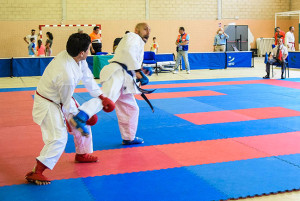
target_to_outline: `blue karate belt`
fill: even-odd
[[[146,101],[152,110],[152,112],[154,112],[154,108],[149,100],[146,96],[145,94],[149,94],[153,93],[156,89],[151,90],[147,90],[140,88],[137,84],[134,79],[133,80],[137,88],[141,93],[141,97]],[[120,65],[129,75],[133,78],[133,75],[131,71],[129,71],[126,65],[122,63],[115,61],[111,62],[114,63],[116,63]]]

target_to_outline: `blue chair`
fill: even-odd
[[[289,78],[289,74],[288,59],[288,55],[284,62],[286,64],[286,68],[284,72],[284,77],[285,79],[287,74],[286,70],[288,70],[288,76]],[[284,65],[278,62],[276,62],[270,66],[272,66],[272,77],[274,77],[273,72],[273,66],[275,65],[277,67],[281,67],[282,69],[283,66]]]
[[[154,66],[156,74],[158,75],[158,71],[157,62],[155,59],[155,52],[147,51],[145,51],[144,54],[143,64],[155,64],[155,68]]]
[[[96,52],[95,56],[96,55],[107,55],[109,53],[107,52]]]

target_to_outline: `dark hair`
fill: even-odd
[[[95,30],[99,29],[99,26],[96,26],[92,29]]]
[[[30,31],[35,31],[35,29],[33,29]]]
[[[91,42],[90,36],[88,34],[84,33],[73,33],[69,38],[66,45],[66,49],[70,56],[74,57],[78,56],[79,53],[83,51],[85,52],[87,51],[89,46]]]
[[[185,31],[184,27],[180,27],[179,30]]]
[[[280,29],[280,27],[276,27],[275,30]]]
[[[292,26],[290,26],[289,29],[290,30],[294,27]]]
[[[156,39],[156,37],[153,37],[153,39]]]
[[[39,39],[38,42],[38,47],[40,48],[42,44],[42,40]]]
[[[126,31],[125,34],[130,33],[130,31]]]
[[[51,32],[47,32],[46,35],[48,35],[49,39],[52,40],[53,40],[53,34]]]
[[[31,43],[34,39],[35,41],[35,38],[30,38]]]

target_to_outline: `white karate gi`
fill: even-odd
[[[294,33],[293,33],[289,31],[289,32],[286,33],[285,38],[285,42],[288,49],[288,51],[295,51],[295,40]]]
[[[86,61],[87,60],[80,61],[78,65],[75,60],[65,51],[63,51],[56,56],[47,67],[37,86],[37,92],[44,97],[54,101],[51,102],[36,94],[34,98],[33,115],[33,119],[41,128],[43,139],[45,144],[39,156],[36,158],[50,169],[53,169],[64,150],[67,142],[68,135],[64,117],[64,114],[68,119],[71,114],[76,115],[78,110],[72,97],[77,84],[78,84],[81,79],[83,83],[93,97],[97,97],[103,93],[95,81]],[[77,154],[93,153],[92,140],[92,136],[90,133],[89,137],[83,137],[78,130],[73,129],[71,134],[73,134]],[[63,105],[62,110],[60,104],[61,102]]]
[[[144,53],[144,47],[145,43],[139,35],[134,33],[127,33],[121,40],[115,52],[114,57],[110,60],[110,64],[103,68],[100,73],[100,82],[102,85],[103,94],[114,102],[115,102],[115,109],[118,119],[119,127],[121,134],[123,140],[133,140],[135,137],[138,123],[139,109],[135,99],[134,94],[140,94],[140,92],[137,88],[132,77],[117,63],[111,63],[114,61],[125,64],[129,70],[133,73],[133,77],[135,77],[135,70],[141,69]],[[93,98],[79,107],[79,109],[87,113],[90,117],[102,110],[103,106],[101,100],[97,98]]]

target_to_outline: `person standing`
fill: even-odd
[[[115,51],[122,38],[123,37],[119,38],[116,38],[113,43],[113,53],[115,53]],[[125,34],[129,33],[129,31],[126,31]]]
[[[96,55],[97,52],[102,52],[102,43],[101,34],[98,32],[100,32],[100,28],[97,26],[96,26],[93,28],[93,32],[89,35],[91,39],[92,44],[91,49],[91,53],[92,55]]]
[[[33,38],[34,38],[35,42],[35,46],[39,35],[40,34],[36,35],[35,33],[35,29],[32,29],[31,32],[31,34],[24,37],[24,41],[28,44],[30,43],[30,39]]]
[[[45,47],[42,43],[42,40],[38,40],[37,52],[37,56],[41,57],[45,57],[45,50],[46,52]]]
[[[214,39],[214,51],[217,52],[225,52],[226,50],[226,40],[229,39],[229,36],[224,32],[223,28],[219,28],[217,32],[217,34]]]
[[[174,68],[173,70],[173,74],[177,74],[178,72],[178,68],[181,62],[182,57],[183,57],[185,64],[187,74],[190,74],[190,67],[188,59],[188,50],[190,37],[185,31],[184,27],[180,27],[179,30],[179,34],[175,43],[177,45],[176,49],[177,53],[176,63]]]
[[[114,57],[110,60],[110,64],[105,66],[100,73],[100,81],[104,95],[110,99],[115,103],[115,110],[116,112],[123,145],[131,145],[144,143],[144,140],[136,135],[138,123],[139,109],[134,94],[140,94],[141,89],[137,86],[136,79],[140,81],[142,85],[148,84],[148,79],[141,69],[143,60],[145,43],[147,42],[150,34],[150,26],[146,23],[138,23],[135,27],[135,31],[125,34],[116,49]],[[81,126],[82,130],[86,130],[84,123],[90,117],[94,115],[103,109],[104,110],[100,99],[94,98],[82,104],[79,108],[80,112],[84,113],[86,117],[75,116],[72,122]],[[82,121],[83,123],[79,125]]]
[[[281,77],[281,79],[284,79],[284,73],[286,66],[285,59],[287,58],[288,54],[287,46],[286,48],[283,44],[283,40],[282,38],[278,38],[277,41],[277,47],[273,48],[273,49],[267,62],[266,63],[266,72],[267,72],[266,76],[262,77],[265,79],[269,79],[270,77],[270,65],[271,65],[277,62],[281,64],[282,68]]]
[[[157,42],[156,41],[156,37],[153,37],[153,43],[151,45],[150,51],[154,52],[156,54],[158,52],[158,48],[159,46]]]
[[[30,38],[30,42],[31,41],[28,46],[28,53],[30,57],[35,57],[36,52],[35,39],[34,38]]]
[[[47,32],[46,35],[48,39],[47,38],[45,46],[46,48],[46,56],[50,56],[52,55],[52,51],[51,47],[52,49],[53,39],[53,34],[51,32]]]
[[[282,38],[283,40],[283,44],[285,44],[285,32],[281,31],[280,27],[276,27],[275,31],[276,29],[275,36],[275,45],[277,45],[278,39],[278,38]]]
[[[89,133],[87,137],[82,136],[80,131],[71,126],[68,122],[74,115],[80,115],[77,102],[73,97],[76,86],[81,80],[92,97],[98,97],[102,98],[102,104],[107,108],[106,102],[112,103],[109,99],[104,97],[100,88],[95,81],[86,61],[88,55],[91,42],[90,37],[86,34],[75,33],[70,36],[67,42],[66,49],[57,55],[49,64],[43,74],[38,84],[34,99],[33,111],[32,112],[34,122],[41,126],[43,140],[45,144],[40,154],[36,159],[36,164],[33,170],[26,174],[25,179],[30,182],[39,185],[47,185],[52,181],[43,175],[44,169],[53,169],[64,150],[67,142],[68,136],[67,130],[74,135],[75,148],[76,150],[75,161],[84,163],[97,162],[98,158],[90,154],[93,152],[91,127],[87,126]],[[91,125],[96,123],[97,117],[93,115],[86,124]]]
[[[285,44],[287,47],[289,52],[290,51],[295,51],[295,42],[294,31],[295,29],[292,25],[290,28],[289,26],[289,31],[286,33],[285,38]]]

